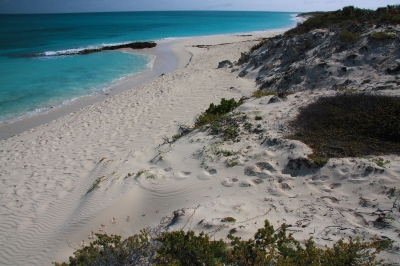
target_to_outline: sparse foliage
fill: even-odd
[[[301,109],[299,114],[295,120],[290,123],[296,133],[288,137],[302,141],[311,147],[313,151],[312,159],[318,159],[337,157],[353,157],[370,155],[395,154],[400,154],[400,98],[396,97],[359,94],[342,94],[332,97],[324,97],[319,99],[315,102]]]
[[[242,100],[236,101],[233,98],[229,100],[222,98],[220,104],[218,105],[211,103],[208,109],[200,115],[197,119],[195,123],[195,127],[198,128],[203,126],[207,124],[210,124],[223,116],[223,115],[228,113],[232,111],[243,103]]]
[[[303,245],[290,234],[287,234],[287,225],[283,224],[277,230],[266,220],[263,228],[258,229],[253,239],[243,240],[230,234],[228,243],[221,240],[211,240],[207,234],[202,232],[198,235],[193,231],[184,232],[183,230],[162,233],[153,239],[144,229],[141,234],[122,240],[121,236],[111,235],[111,236],[96,234],[98,239],[86,246],[75,251],[73,256],[69,257],[69,263],[53,263],[57,266],[98,265],[198,265],[235,265],[239,266],[254,265],[295,266],[356,265],[383,265],[382,260],[377,260],[376,255],[381,251],[390,247],[392,242],[388,240],[379,240],[375,237],[369,242],[361,242],[359,238],[346,240],[342,239],[335,243],[332,247],[316,248],[312,239],[308,239]],[[233,217],[225,217],[226,222],[236,222]]]

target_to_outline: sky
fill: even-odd
[[[199,0],[102,0],[0,0],[0,13],[59,13],[82,12],[103,12],[126,11],[143,11],[176,10],[233,10],[266,11],[285,11],[296,12],[319,11],[330,11],[339,9],[345,6],[352,5],[361,8],[375,9],[379,7],[390,5],[400,4],[400,0]]]

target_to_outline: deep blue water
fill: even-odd
[[[145,71],[151,67],[152,59],[146,56],[115,51],[108,51],[86,55],[56,56],[60,52],[134,41],[156,41],[161,39],[239,33],[255,31],[265,31],[288,28],[294,26],[293,13],[277,12],[242,12],[220,11],[168,11],[166,12],[129,12],[107,13],[53,14],[27,15],[0,15],[0,123],[16,120],[22,117],[35,114],[48,109],[52,106],[62,105],[80,97],[98,93],[110,87],[113,83],[126,77]]]

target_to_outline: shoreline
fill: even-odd
[[[65,261],[72,253],[71,245],[76,247],[82,239],[87,243],[90,231],[98,232],[99,224],[105,224],[109,233],[125,234],[159,223],[162,218],[177,208],[182,208],[187,204],[180,191],[186,191],[185,186],[192,187],[190,182],[166,183],[165,197],[162,187],[154,188],[148,184],[126,177],[141,170],[153,167],[149,162],[154,156],[154,150],[162,141],[163,137],[174,135],[181,124],[191,125],[196,116],[206,109],[211,102],[219,102],[221,98],[240,98],[256,89],[253,79],[236,78],[238,73],[229,69],[218,69],[218,62],[225,60],[237,61],[242,53],[249,50],[259,37],[268,37],[268,34],[244,36],[235,35],[193,38],[175,41],[172,46],[160,46],[174,51],[182,61],[175,61],[175,55],[168,60],[162,61],[163,65],[155,65],[154,71],[165,71],[165,67],[178,67],[182,68],[154,78],[136,87],[132,85],[121,93],[111,93],[101,101],[82,107],[77,107],[75,111],[7,139],[1,141],[0,174],[3,185],[1,191],[3,197],[0,209],[0,218],[3,226],[0,230],[1,241],[0,265],[24,265],[29,264],[46,265],[53,261]],[[195,165],[180,162],[174,167],[181,167],[174,177],[183,180],[185,175],[195,169]],[[210,184],[202,178],[194,178],[199,192]],[[100,187],[93,192],[87,192],[97,179],[103,180]],[[118,225],[109,223],[110,209],[121,214],[111,214],[119,221]],[[206,198],[199,194],[192,199],[202,203]],[[155,196],[161,200],[151,200]],[[185,197],[190,195],[184,192]]]
[[[105,100],[111,96],[133,88],[150,81],[156,78],[163,73],[168,73],[178,69],[183,64],[187,57],[183,54],[178,57],[171,49],[171,45],[176,41],[172,41],[168,42],[162,42],[158,44],[158,47],[142,50],[124,49],[120,49],[138,54],[143,54],[156,57],[153,63],[153,68],[142,73],[125,78],[122,82],[112,86],[111,88],[104,92],[95,95],[85,96],[70,103],[50,109],[43,113],[35,115],[31,117],[25,117],[17,121],[0,125],[0,140],[4,140],[13,136],[24,133],[29,130],[43,125],[95,103]],[[172,62],[172,65],[167,65],[162,63],[166,61]]]
[[[74,101],[37,114],[32,116],[22,118],[16,121],[0,124],[0,141],[21,134],[32,129],[51,122],[61,117],[65,116],[90,105],[103,101],[112,96],[134,88],[155,79],[161,75],[169,73],[176,70],[181,69],[187,65],[191,59],[191,56],[180,44],[193,39],[199,40],[204,39],[217,39],[231,36],[250,38],[261,38],[266,35],[275,35],[283,33],[286,29],[280,29],[264,31],[255,31],[233,34],[224,34],[207,36],[185,37],[179,38],[163,39],[156,41],[157,45],[155,48],[149,48],[138,50],[123,48],[119,50],[156,57],[153,63],[153,68],[142,73],[124,78],[123,81],[112,86],[104,92],[98,94],[85,96]]]
[[[273,38],[253,53],[248,62],[241,65],[233,64],[263,38],[269,38],[268,34],[250,34],[193,38],[181,40],[165,48],[184,56],[179,69],[153,79],[136,87],[124,91],[6,140],[0,141],[0,174],[2,201],[0,205],[0,265],[50,265],[51,261],[66,262],[75,250],[96,239],[96,234],[120,235],[124,239],[146,228],[165,230],[192,230],[198,233],[202,231],[212,238],[225,240],[229,233],[247,240],[268,220],[275,228],[287,223],[288,229],[299,242],[313,237],[317,247],[331,246],[340,239],[361,237],[367,241],[374,236],[394,240],[398,246],[399,214],[393,207],[399,195],[396,189],[399,183],[400,163],[399,156],[391,155],[356,158],[331,158],[322,168],[310,165],[311,148],[299,141],[286,138],[292,132],[288,126],[302,108],[319,98],[336,95],[339,91],[323,84],[315,89],[306,83],[298,90],[284,99],[271,95],[258,98],[249,96],[261,86],[255,79],[261,75],[284,78],[279,69],[295,51],[276,44],[286,37]],[[222,98],[239,100],[244,96],[249,98],[235,110],[216,123],[218,135],[209,128],[197,129],[178,138],[180,126],[193,126],[197,116],[206,110],[210,103],[219,104]],[[392,210],[393,221],[383,227],[373,213],[378,207],[382,210]],[[398,251],[392,250],[383,254],[389,263],[395,261]],[[316,60],[309,70],[321,69]],[[302,60],[307,60],[315,54],[310,50]],[[173,61],[164,60],[165,66],[173,66]],[[353,71],[345,79],[354,77],[359,72]]]

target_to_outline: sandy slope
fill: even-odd
[[[229,231],[241,236],[250,237],[268,218],[274,226],[284,223],[290,224],[289,230],[301,240],[313,236],[318,245],[331,244],[342,237],[358,235],[367,241],[374,234],[392,239],[399,245],[399,221],[398,194],[390,195],[389,190],[400,185],[400,159],[396,156],[385,156],[383,160],[391,162],[380,168],[369,158],[332,159],[321,169],[304,167],[303,160],[312,151],[302,143],[284,138],[287,133],[286,122],[295,116],[299,108],[321,96],[337,93],[331,90],[307,91],[289,95],[285,101],[271,101],[271,96],[258,99],[249,99],[238,110],[240,142],[224,141],[206,131],[194,131],[172,144],[163,144],[163,137],[175,135],[180,124],[193,125],[194,117],[205,110],[211,102],[218,103],[222,97],[239,99],[257,89],[254,80],[236,77],[239,72],[227,67],[217,69],[218,63],[226,59],[235,61],[254,44],[254,36],[222,36],[216,37],[184,40],[173,48],[180,54],[184,46],[193,56],[186,67],[96,104],[89,106],[41,127],[1,142],[0,171],[1,186],[0,227],[0,265],[45,265],[55,260],[65,261],[75,248],[93,239],[93,233],[104,232],[128,236],[148,226],[156,226],[179,209],[181,216],[170,228],[203,230],[217,237],[225,237]],[[393,219],[386,225],[375,223],[379,210],[389,213]],[[393,262],[399,254],[395,250],[384,255]],[[97,179],[100,185],[91,192],[86,193]],[[235,217],[236,223],[224,222],[225,217]],[[229,156],[222,155],[221,150],[234,152]],[[142,170],[147,171],[136,178],[136,174]]]
[[[161,143],[164,135],[171,136],[177,132],[179,124],[191,124],[196,116],[212,102],[216,102],[223,97],[233,97],[238,98],[254,89],[254,83],[245,79],[236,79],[235,74],[216,68],[219,61],[226,59],[237,60],[240,56],[240,52],[249,48],[254,42],[244,42],[255,37],[243,36],[222,36],[209,39],[203,38],[182,41],[174,50],[185,48],[194,55],[189,65],[185,68],[163,76],[143,85],[77,111],[47,124],[0,142],[0,159],[1,198],[0,215],[0,264],[5,265],[49,264],[54,259],[65,259],[73,250],[67,247],[67,241],[87,240],[88,232],[81,229],[87,227],[96,232],[101,223],[108,225],[113,214],[104,215],[105,209],[110,206],[145,209],[147,204],[151,204],[151,198],[141,195],[146,192],[132,178],[124,179],[127,175],[148,167],[148,162],[155,148]],[[163,210],[158,216],[136,222],[137,216],[142,217],[142,213],[131,213],[131,224],[137,223],[136,229],[147,226],[148,222],[157,223],[167,212]],[[180,191],[176,190],[165,197],[165,202],[171,200],[170,212],[177,207],[171,203],[180,202],[175,196]],[[86,193],[96,179],[101,177],[105,177],[99,189],[87,195]],[[220,43],[237,42],[233,44],[204,48],[191,47],[191,45]],[[127,205],[122,199],[132,197],[136,198]],[[121,212],[120,216],[125,218],[130,214]],[[119,224],[123,224],[123,218],[118,217]],[[65,252],[54,257],[61,249]],[[233,85],[237,89],[230,89]]]

